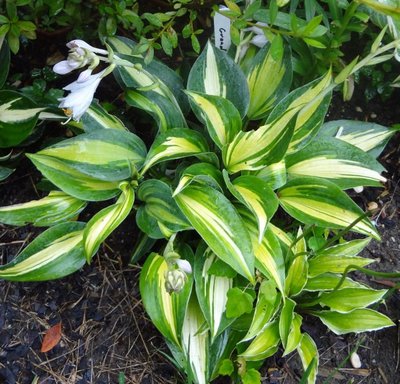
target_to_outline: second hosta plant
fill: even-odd
[[[168,344],[175,364],[187,377],[187,382],[208,383],[221,374],[246,383],[260,383],[259,369],[264,359],[282,350],[284,355],[297,351],[303,364],[307,382],[315,382],[318,364],[318,351],[312,337],[301,329],[304,315],[317,317],[336,334],[377,330],[394,324],[390,319],[369,306],[382,300],[387,291],[372,289],[347,277],[349,271],[361,268],[375,261],[357,256],[372,238],[380,239],[376,228],[346,193],[346,189],[364,186],[379,186],[386,180],[381,174],[384,168],[375,160],[393,133],[391,129],[375,124],[343,120],[324,123],[333,89],[360,68],[386,59],[394,44],[378,48],[379,40],[365,59],[353,62],[334,78],[331,72],[300,88],[291,90],[292,73],[290,51],[278,35],[273,41],[259,51],[244,71],[226,54],[209,43],[192,67],[186,87],[177,74],[156,60],[145,66],[143,57],[131,54],[135,43],[125,38],[110,38],[107,51],[94,48],[78,40],[70,43],[71,53],[69,60],[57,66],[67,72],[90,65],[66,90],[72,91],[61,103],[69,120],[81,134],[57,143],[28,156],[53,187],[49,195],[38,200],[0,208],[0,222],[12,225],[32,224],[49,227],[8,264],[0,267],[0,278],[17,281],[36,281],[60,278],[79,269],[95,255],[103,241],[128,217],[141,229],[134,255],[148,254],[141,273],[140,289],[146,311]],[[149,148],[139,136],[129,131],[122,122],[94,103],[84,112],[81,106],[89,105],[100,79],[112,71],[124,91],[127,104],[148,111],[159,130]],[[89,202],[110,201],[108,206],[100,210],[86,223],[76,218]],[[327,242],[310,248],[310,232],[322,228]],[[337,243],[328,240],[350,230],[359,234],[358,239]],[[109,66],[93,76],[92,72],[101,60]]]

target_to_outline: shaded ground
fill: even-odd
[[[0,383],[11,384],[31,384],[36,377],[41,384],[126,383],[154,383],[165,384],[179,382],[179,377],[162,353],[166,351],[163,341],[145,315],[141,305],[138,290],[138,276],[141,268],[122,267],[122,260],[127,260],[133,243],[134,221],[132,216],[103,248],[90,267],[86,266],[82,272],[59,281],[29,284],[0,282]],[[400,382],[399,328],[395,327],[363,335],[335,336],[314,319],[306,319],[304,327],[316,340],[320,353],[320,367],[319,383],[341,383],[395,384]],[[360,195],[353,196],[365,210],[370,202],[377,202],[379,210],[375,218],[382,237],[382,243],[373,242],[364,255],[377,259],[373,269],[387,272],[400,271],[400,244],[398,211],[400,204],[399,169],[400,141],[398,135],[391,143],[381,160],[388,171],[387,189],[368,189]],[[16,174],[0,184],[0,206],[37,198],[33,186],[39,175],[25,162]],[[399,99],[394,96],[392,105],[388,104],[383,108],[373,104],[359,112],[357,99],[341,108],[333,107],[328,119],[346,118],[371,119],[372,112],[376,122],[387,124],[400,121],[400,113],[395,102]],[[268,360],[263,370],[263,383],[290,384],[299,383],[301,375],[299,360],[292,355],[283,360],[279,355]],[[5,263],[40,230],[31,227],[14,229],[0,225],[0,263]],[[44,331],[61,320],[62,326],[62,341],[49,353],[39,353]],[[379,309],[390,317],[397,325],[400,318],[400,294],[396,290]],[[361,370],[354,370],[346,359],[356,346],[362,362]],[[388,288],[389,281],[372,281],[376,288]]]

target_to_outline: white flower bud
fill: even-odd
[[[178,293],[181,291],[186,283],[187,279],[186,273],[179,269],[172,269],[174,270],[169,270],[165,272],[165,288],[167,292],[171,294],[172,292]]]

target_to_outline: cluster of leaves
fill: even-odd
[[[113,74],[124,91],[126,103],[150,113],[159,129],[150,148],[117,118],[94,103],[76,126],[83,133],[27,155],[53,188],[43,199],[0,208],[0,222],[11,225],[31,225],[49,227],[8,264],[0,267],[0,278],[16,281],[40,281],[59,278],[74,272],[91,260],[107,237],[133,212],[141,232],[134,254],[135,259],[150,253],[141,271],[140,288],[144,305],[153,322],[166,339],[176,365],[195,383],[207,383],[219,375],[230,375],[248,383],[260,383],[259,368],[265,358],[274,354],[282,345],[285,355],[297,350],[301,358],[309,384],[315,382],[318,364],[318,351],[310,335],[302,331],[302,313],[316,316],[335,333],[370,331],[393,325],[389,318],[367,307],[382,300],[386,290],[376,291],[347,277],[349,270],[358,269],[374,261],[356,256],[372,238],[380,239],[376,228],[343,190],[359,186],[380,186],[385,179],[380,175],[384,168],[375,160],[395,130],[374,124],[342,120],[323,124],[333,89],[362,67],[385,59],[395,45],[381,46],[382,32],[366,59],[355,60],[334,78],[331,71],[301,87],[291,90],[293,74],[290,48],[278,34],[242,68],[232,58],[209,43],[192,67],[186,87],[176,73],[157,60],[147,63],[144,56],[137,55],[137,43],[122,37],[108,38],[108,45],[130,66],[117,66]],[[25,113],[19,107],[20,95],[11,95],[1,107],[2,124],[11,124],[17,130],[39,112],[28,106]],[[341,230],[358,232],[366,238],[341,243],[312,241],[306,233],[314,226],[322,228],[328,236]],[[113,200],[86,222],[75,220],[89,202]],[[300,223],[295,232],[287,231],[279,222],[285,212],[285,219]],[[192,264],[192,274],[179,268],[179,258]],[[21,113],[30,114],[27,119],[15,120]]]

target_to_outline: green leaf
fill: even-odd
[[[287,171],[290,178],[313,176],[327,179],[337,184],[340,188],[345,189],[360,186],[379,186],[387,180],[379,174],[385,170],[371,155],[350,144],[334,138],[320,138],[311,142],[308,146],[286,158]]]
[[[219,96],[227,99],[232,102],[239,112],[242,118],[245,116],[248,108],[249,98],[249,93],[246,79],[242,71],[232,59],[224,52],[213,46],[212,42],[208,42],[206,47],[194,64],[190,72],[188,80],[188,90],[214,96]]]
[[[304,370],[308,373],[307,384],[315,384],[318,370],[319,359],[319,355],[317,347],[315,343],[311,337],[306,333],[304,333],[301,340],[300,344],[297,348],[297,351],[300,356]]]
[[[382,299],[387,292],[387,290],[376,290],[365,288],[343,288],[329,292],[324,292],[318,297],[319,303],[323,306],[328,306],[331,310],[343,313],[349,312],[357,308],[364,308]]]
[[[227,263],[240,274],[244,276],[250,281],[254,281],[253,271],[254,265],[254,257],[250,237],[239,215],[236,210],[227,198],[221,193],[208,186],[199,187],[190,185],[174,196],[179,207],[191,224],[217,256]]]
[[[287,355],[296,349],[299,345],[301,341],[302,337],[301,329],[302,321],[302,317],[296,313],[294,313],[287,339],[285,349],[283,356]]]
[[[22,226],[31,223],[35,226],[52,226],[54,225],[75,217],[85,208],[86,203],[60,191],[51,191],[49,195],[39,200],[35,200],[25,203],[12,205],[0,208],[0,222],[10,225]]]
[[[198,118],[206,125],[209,134],[211,138],[219,148],[221,148],[232,141],[235,135],[241,130],[242,122],[239,112],[231,102],[223,97],[210,95],[187,91],[193,110]]]
[[[294,179],[290,181],[278,191],[278,196],[280,203],[284,210],[297,220],[306,224],[335,229],[345,228],[360,218],[364,213],[340,188],[331,182],[323,179],[311,177]],[[376,229],[368,219],[364,218],[356,223],[350,230],[380,239],[379,235]]]
[[[271,321],[274,315],[276,314],[280,307],[282,296],[277,292],[276,288],[276,284],[271,280],[263,280],[259,288],[257,301],[252,321],[250,326],[246,335],[241,342],[250,340],[259,334],[262,330],[265,324]]]
[[[2,88],[7,78],[9,70],[10,62],[10,51],[8,45],[5,40],[1,46],[0,47],[0,89]]]
[[[287,45],[284,45],[282,38],[277,35],[272,42],[260,50],[253,59],[250,67],[246,72],[247,80],[250,93],[250,103],[247,117],[252,120],[256,120],[265,117],[270,109],[288,93],[292,79],[292,68],[290,56],[290,51]]]
[[[210,273],[211,269],[219,259],[212,251],[204,244],[197,249],[194,267],[194,276],[196,283],[196,290],[197,298],[210,330],[211,342],[235,319],[228,320],[225,312],[228,298],[227,294],[232,287],[233,283],[233,279],[228,277],[215,275]]]
[[[146,147],[142,140],[131,132],[111,129],[100,129],[89,133],[82,134],[70,139],[64,140],[40,151],[35,155],[48,158],[62,162],[66,167],[71,168],[87,176],[101,180],[108,181],[120,181],[132,177],[143,165],[146,154]]]
[[[294,317],[294,309],[296,304],[292,299],[286,298],[285,302],[282,309],[279,319],[279,332],[283,347],[286,349],[288,339],[290,331],[291,330]]]
[[[321,128],[319,132],[319,136],[326,137],[334,137],[337,139],[344,141],[357,147],[363,151],[368,153],[376,158],[380,155],[390,138],[395,134],[398,129],[385,127],[379,124],[361,121],[341,120],[326,122]]]
[[[261,376],[260,372],[253,368],[251,369],[246,371],[246,373],[241,377],[242,381],[243,384],[261,384]]]
[[[78,199],[90,201],[97,201],[106,200],[116,196],[119,192],[118,186],[120,182],[114,181],[110,182],[97,179],[85,175],[64,163],[64,162],[49,156],[47,156],[36,154],[27,154],[27,156],[44,176],[52,183],[66,193]]]
[[[228,290],[227,294],[226,311],[226,315],[228,319],[237,318],[241,316],[246,313],[250,313],[253,308],[253,297],[249,294],[243,291],[239,288],[235,287]]]
[[[0,166],[0,181],[4,180],[9,176],[16,170],[14,169],[9,168],[1,166]]]
[[[157,220],[152,216],[146,212],[145,206],[140,206],[137,212],[135,217],[137,225],[141,231],[148,235],[152,239],[161,239],[170,237],[160,231],[161,230]]]
[[[15,146],[23,142],[32,132],[38,120],[38,117],[41,111],[45,110],[45,108],[38,107],[34,102],[27,97],[17,92],[5,90],[0,92],[0,148],[3,148]]]
[[[280,341],[278,321],[274,321],[266,324],[264,328],[253,340],[244,352],[240,353],[238,357],[242,357],[248,361],[256,361],[263,360],[268,357],[274,355],[278,349]]]
[[[242,208],[239,211],[250,235],[255,257],[255,265],[258,270],[266,276],[271,278],[275,283],[278,289],[283,293],[284,291],[285,267],[285,263],[280,244],[278,240],[270,226],[268,226],[261,243],[258,240],[258,235],[259,233],[257,224],[252,214],[246,209]]]
[[[61,278],[77,271],[84,265],[85,261],[83,245],[83,229],[86,223],[76,222],[67,222],[55,226],[47,230],[38,236],[13,260],[9,263],[0,267],[0,279],[15,281],[43,281]]]
[[[183,158],[189,156],[198,155],[209,151],[207,143],[202,134],[191,129],[179,128],[169,129],[168,131],[157,136],[147,155],[144,166],[141,172],[142,175],[151,167],[156,164],[164,161]]]
[[[127,182],[122,184],[118,187],[123,191],[116,203],[103,209],[93,216],[88,223],[84,231],[84,243],[86,258],[89,263],[101,244],[122,222],[125,219],[132,209],[134,201],[134,191],[130,185]]]
[[[160,224],[173,233],[191,228],[190,225],[180,210],[172,197],[172,193],[170,187],[165,183],[160,180],[150,179],[141,183],[137,193],[137,198],[145,203],[144,208],[147,214],[152,217]]]
[[[165,286],[165,274],[168,269],[165,259],[159,255],[152,253],[146,260],[140,275],[140,292],[144,306],[153,323],[163,336],[170,342],[179,347],[181,346],[181,338],[180,336],[190,295],[192,287],[192,280],[189,274],[188,280],[183,289],[178,293],[175,292],[171,294],[167,293]]]
[[[352,332],[358,333],[362,332],[373,331],[388,327],[395,325],[388,317],[376,311],[369,309],[356,309],[347,313],[342,313],[331,311],[315,311],[311,313],[320,318],[325,325],[336,334],[340,335]]]
[[[316,275],[318,276],[308,278],[307,282],[304,288],[305,291],[318,292],[318,291],[333,290],[338,284],[341,281],[342,275],[327,272],[322,274]],[[343,282],[343,283],[340,287],[341,289],[346,288],[359,288],[366,287],[361,284],[347,277]]]
[[[82,125],[85,132],[89,133],[98,129],[106,129],[127,130],[127,129],[120,119],[115,116],[108,113],[100,104],[96,102],[92,102],[92,103],[88,110],[84,114],[81,119]]]
[[[233,362],[229,359],[223,359],[218,369],[218,374],[224,376],[230,376],[234,371],[234,367]]]
[[[244,175],[234,179],[233,183],[230,182],[229,177],[226,171],[223,172],[226,184],[233,195],[252,212],[258,224],[259,233],[258,240],[261,243],[267,228],[268,223],[275,213],[279,204],[278,199],[273,191],[265,181],[255,176],[249,175]]]
[[[287,181],[287,174],[285,162],[286,161],[282,160],[281,161],[270,165],[252,173],[254,175],[263,180],[274,190],[275,190],[283,186]]]
[[[295,118],[295,124],[293,136],[290,143],[289,152],[295,152],[303,147],[316,135],[322,124],[330,104],[331,94],[334,87],[331,73],[329,70],[324,76],[291,92],[275,106],[271,113],[266,121],[266,125],[273,124],[278,132],[285,132],[286,126],[292,118]]]

